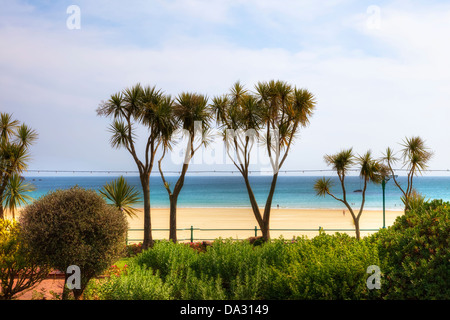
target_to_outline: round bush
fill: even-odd
[[[104,199],[93,190],[86,190],[79,187],[75,187],[65,190],[58,190],[46,195],[25,208],[20,218],[20,223],[23,229],[25,239],[29,244],[30,248],[38,257],[41,262],[61,271],[65,272],[68,267],[72,265],[79,266],[81,273],[81,289],[74,289],[73,293],[76,299],[80,297],[85,287],[91,278],[99,275],[105,270],[123,253],[128,225],[125,215],[118,209],[106,203]]]

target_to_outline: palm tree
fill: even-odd
[[[37,140],[37,133],[25,124],[20,124],[19,121],[12,119],[12,115],[7,113],[1,113],[0,116],[0,219],[4,219],[4,196],[13,175],[22,173],[26,169],[29,158],[29,147]]]
[[[151,225],[150,198],[150,176],[154,162],[154,158],[158,149],[162,142],[162,138],[167,130],[165,121],[161,116],[161,112],[165,107],[169,98],[160,90],[150,86],[144,87],[137,83],[134,87],[124,89],[122,92],[111,95],[109,100],[101,103],[97,110],[97,114],[100,116],[112,117],[114,121],[109,129],[112,135],[110,142],[113,148],[125,148],[131,155],[138,169],[143,192],[144,206],[144,230],[143,249],[146,249],[153,245],[153,241]],[[138,124],[142,125],[148,129],[149,134],[145,141],[145,151],[142,160],[138,157],[135,146],[137,137],[136,132]]]
[[[425,141],[420,137],[414,136],[410,138],[406,137],[401,145],[404,147],[400,150],[401,154],[400,158],[396,157],[393,150],[388,147],[381,160],[385,162],[388,169],[391,174],[395,184],[403,194],[402,198],[401,198],[405,206],[405,213],[409,208],[409,201],[417,194],[413,187],[413,177],[423,173],[423,171],[427,169],[428,163],[431,159],[434,153],[426,146]],[[403,188],[397,179],[393,165],[401,159],[403,163],[403,168],[406,167],[407,173],[407,184],[406,189]]]
[[[370,150],[361,156],[354,156],[352,147],[332,155],[326,155],[324,158],[325,162],[337,173],[342,192],[342,197],[340,198],[334,195],[331,190],[334,185],[330,178],[322,178],[317,180],[314,186],[314,188],[318,196],[324,196],[328,195],[339,201],[345,205],[349,211],[352,217],[355,226],[356,238],[360,240],[360,228],[359,224],[365,203],[365,198],[367,186],[369,182],[377,183],[378,184],[382,182],[383,178],[386,174],[386,168],[379,162],[373,159]],[[358,212],[356,214],[347,199],[347,194],[345,184],[345,179],[349,171],[353,165],[358,165],[360,178],[363,180],[364,185],[361,193],[362,197],[361,204]]]
[[[267,240],[270,236],[269,228],[271,205],[276,186],[279,171],[287,157],[294,140],[300,129],[307,126],[317,103],[312,93],[305,89],[298,89],[285,82],[272,80],[268,82],[259,82],[255,87],[256,91],[255,95],[249,92],[238,82],[233,86],[228,95],[218,96],[213,99],[212,107],[218,124],[222,127],[227,153],[230,158],[243,176],[254,215],[262,231],[263,238]],[[268,154],[273,171],[272,181],[263,212],[261,213],[252,190],[248,175],[252,148],[257,141],[262,141]],[[232,150],[236,156],[237,160],[231,155]]]
[[[139,202],[140,198],[140,194],[134,186],[129,185],[122,175],[121,177],[115,180],[105,184],[99,191],[102,196],[106,199],[110,201],[114,206],[126,214],[130,217],[136,216],[137,209],[132,206]]]
[[[12,218],[15,219],[15,213],[18,207],[25,205],[33,199],[31,196],[27,195],[27,193],[34,191],[35,187],[31,184],[25,182],[23,178],[18,175],[17,173],[13,173],[10,177],[5,191],[3,200],[4,204],[4,208],[8,209],[12,214]]]
[[[178,197],[184,185],[185,177],[191,160],[198,149],[203,145],[207,145],[209,141],[209,132],[211,115],[208,106],[208,99],[206,96],[194,93],[180,93],[172,106],[171,115],[167,121],[168,125],[166,127],[171,129],[166,131],[164,142],[163,153],[158,163],[160,174],[166,190],[168,192],[170,205],[169,230],[169,239],[175,243],[177,240],[176,228],[177,203]],[[182,165],[181,172],[172,190],[164,175],[162,168],[161,163],[165,156],[167,151],[171,149],[174,139],[174,134],[177,129],[181,129],[186,139],[185,159]]]

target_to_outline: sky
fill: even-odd
[[[230,0],[74,1],[30,1],[0,0],[0,111],[9,113],[38,132],[40,139],[31,147],[30,170],[136,170],[136,166],[127,150],[112,148],[109,143],[108,119],[97,116],[96,108],[113,94],[138,83],[157,87],[174,96],[182,92],[197,92],[211,97],[224,94],[238,80],[251,90],[258,81],[281,80],[311,91],[316,97],[317,107],[308,127],[302,129],[282,169],[287,170],[327,169],[323,156],[351,147],[359,155],[370,149],[375,157],[381,157],[387,146],[400,151],[400,144],[406,137],[421,136],[434,153],[430,169],[450,169],[449,129],[450,111],[450,1],[284,0]],[[223,142],[218,138],[209,149],[201,149],[191,165],[191,170],[210,170],[233,169],[223,149]],[[268,159],[261,150],[254,158],[254,168],[263,171],[271,168]],[[162,165],[167,170],[179,170],[179,153],[175,152]],[[140,129],[139,136],[145,138],[146,130]],[[145,141],[138,140],[140,148]]]

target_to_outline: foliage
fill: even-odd
[[[4,194],[4,207],[8,209],[12,214],[12,218],[15,219],[15,213],[18,207],[26,204],[34,198],[26,194],[32,191],[36,188],[31,184],[25,182],[17,173],[13,173],[10,177]]]
[[[405,205],[405,211],[409,210],[409,205],[410,199],[415,200],[417,199],[414,194],[413,183],[414,176],[421,174],[425,170],[427,169],[429,162],[433,156],[433,152],[427,147],[424,140],[421,137],[416,136],[409,138],[405,138],[402,144],[401,144],[403,148],[400,150],[401,156],[397,157],[393,150],[389,146],[381,159],[385,162],[388,169],[395,184],[402,193],[402,200]],[[407,173],[407,183],[406,188],[400,184],[395,173],[395,169],[393,169],[393,165],[401,160],[403,163],[403,167],[406,167]]]
[[[134,244],[129,244],[125,246],[125,257],[133,257],[142,252],[142,243],[132,243]]]
[[[364,299],[375,298],[380,292],[368,290],[366,284],[367,275],[366,270],[369,265],[379,265],[376,247],[365,239],[358,241],[353,237],[343,234],[330,235],[322,234],[310,240],[300,239],[294,244],[288,247],[286,264],[273,270],[273,287],[268,298],[273,299]]]
[[[4,219],[4,211],[3,206],[5,199],[5,192],[10,194],[6,204],[13,210],[20,202],[20,197],[24,195],[24,191],[29,191],[22,189],[20,193],[13,193],[17,190],[10,190],[11,182],[17,182],[11,179],[15,175],[20,175],[26,169],[29,156],[29,148],[37,139],[37,133],[25,124],[20,124],[18,120],[13,120],[12,115],[7,113],[0,113],[0,219]]]
[[[201,146],[207,146],[211,141],[210,123],[211,115],[208,105],[208,99],[206,96],[194,93],[189,93],[183,92],[177,96],[177,98],[166,107],[166,131],[162,138],[163,152],[161,157],[158,162],[158,168],[165,188],[168,193],[170,205],[169,230],[169,239],[175,242],[177,241],[176,226],[176,214],[178,197],[184,185],[185,176],[187,172],[189,164],[195,153]],[[161,163],[165,156],[167,151],[172,149],[173,144],[178,143],[182,140],[180,136],[175,134],[177,131],[181,131],[186,138],[184,159],[179,176],[173,188],[166,179],[162,168]]]
[[[146,249],[152,245],[153,241],[152,232],[150,222],[150,192],[149,181],[153,166],[154,158],[159,147],[170,135],[174,126],[169,110],[173,102],[170,96],[166,95],[160,90],[155,87],[146,86],[144,87],[138,84],[111,95],[109,99],[101,103],[97,110],[97,115],[107,117],[111,117],[113,121],[109,128],[112,135],[110,139],[111,146],[114,148],[125,148],[131,155],[138,169],[143,193],[144,209],[144,232],[143,247]],[[139,124],[146,128],[148,133],[148,137],[144,137],[145,145],[145,152],[143,157],[139,159],[136,149],[136,142],[138,127]]]
[[[75,298],[79,298],[88,282],[91,278],[101,274],[108,267],[122,254],[127,230],[127,222],[124,214],[115,208],[107,204],[104,199],[93,190],[87,190],[77,187],[66,190],[58,190],[50,193],[34,202],[25,208],[21,216],[20,222],[24,232],[24,236],[31,250],[43,264],[47,264],[56,269],[65,272],[70,265],[77,265],[81,271],[81,289],[74,289]]]
[[[132,206],[139,202],[140,196],[139,192],[132,186],[127,183],[123,176],[122,176],[117,179],[106,184],[99,190],[100,194],[106,199],[110,201],[115,207],[122,211],[126,214],[131,217],[136,216],[136,209]]]
[[[342,193],[342,197],[338,197],[332,191],[334,184],[330,178],[322,178],[317,180],[314,185],[314,189],[317,195],[324,197],[328,195],[345,205],[349,211],[352,217],[355,226],[356,238],[360,240],[359,221],[363,211],[368,182],[377,183],[381,183],[386,174],[388,169],[380,162],[372,158],[372,155],[370,150],[363,155],[356,156],[351,148],[329,155],[325,155],[324,158],[325,162],[337,173]],[[361,204],[359,210],[355,212],[347,200],[347,192],[345,183],[345,179],[351,167],[356,164],[359,168],[359,174],[364,184],[361,193]]]
[[[6,300],[14,298],[18,293],[31,288],[47,277],[49,273],[50,269],[44,265],[38,265],[35,258],[30,253],[26,244],[21,237],[21,229],[18,223],[14,221],[0,219],[0,300],[4,299]]]
[[[397,218],[392,226],[380,232],[374,236],[379,242],[379,256],[383,264],[381,268],[387,281],[386,285],[382,287],[383,294],[386,299],[450,299],[450,293],[449,287],[450,279],[450,222],[450,203],[439,200],[426,202],[420,207],[409,210],[403,215]]]
[[[103,279],[94,279],[88,286],[84,295],[85,299],[118,300],[164,300],[169,299],[169,286],[163,282],[157,274],[153,274],[152,270],[136,266],[128,268],[128,272],[124,273],[120,276],[113,276]]]
[[[157,242],[152,249],[146,250],[131,260],[126,275],[90,284],[91,291],[97,292],[89,298],[108,299],[152,298],[153,296],[164,299],[239,299],[243,300],[254,299],[339,299],[370,298],[378,293],[369,293],[364,283],[367,278],[366,269],[368,265],[378,264],[375,244],[367,241],[358,241],[346,235],[321,235],[313,239],[299,238],[294,241],[286,241],[281,238],[253,246],[249,241],[235,241],[218,239],[203,250],[198,250],[200,245],[175,244],[168,241]]]
[[[301,129],[307,127],[316,107],[316,100],[313,94],[306,89],[300,89],[286,82],[277,80],[273,80],[266,82],[258,82],[255,86],[255,93],[250,92],[240,82],[236,82],[228,94],[214,97],[212,101],[211,107],[219,127],[223,132],[223,137],[227,154],[244,179],[253,212],[265,240],[270,239],[270,219],[271,205],[276,186],[279,171],[283,165],[295,140]],[[271,185],[265,202],[264,211],[260,210],[248,178],[253,147],[258,141],[262,144],[268,156],[273,170]]]
[[[153,248],[143,252],[126,262],[130,266],[126,273],[89,285],[96,294],[88,298],[105,299],[155,298],[162,299],[240,299],[244,300],[263,299],[350,299],[355,300],[378,299],[449,299],[450,262],[449,239],[450,203],[438,199],[428,202],[398,218],[392,226],[360,240],[345,234],[338,233],[331,235],[323,232],[311,239],[300,237],[287,241],[282,238],[259,243],[247,241],[235,241],[219,239],[205,246],[201,243],[176,244],[168,241],[157,242]],[[381,273],[381,289],[371,289],[367,288],[368,266],[379,266]]]

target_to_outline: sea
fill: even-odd
[[[178,207],[208,207],[239,208],[250,207],[248,195],[242,176],[236,173],[228,175],[215,175],[211,176],[188,174],[178,200]],[[313,187],[317,179],[322,178],[317,176],[285,175],[279,175],[276,188],[271,207],[303,209],[343,209],[344,205],[330,196],[320,197],[316,195]],[[111,175],[96,176],[91,175],[87,176],[26,176],[25,180],[35,186],[35,190],[29,194],[33,199],[37,199],[57,189],[66,189],[77,185],[83,188],[98,190],[108,183],[118,177]],[[414,178],[414,188],[427,199],[441,199],[445,201],[450,201],[450,175],[448,176],[419,176]],[[150,187],[151,207],[158,208],[164,208],[169,207],[169,198],[160,176],[156,173],[151,176]],[[264,206],[270,187],[272,177],[263,175],[250,176],[250,182],[257,201],[260,207]],[[363,183],[358,176],[347,176],[346,181],[347,199],[352,206],[359,207],[361,203]],[[364,208],[370,210],[381,210],[383,206],[383,191],[381,185],[369,184],[366,193],[366,200]],[[400,191],[391,180],[386,183],[385,194],[385,210],[403,210]],[[125,175],[127,182],[141,192],[140,177],[132,175]],[[338,197],[343,196],[336,176],[329,176],[335,183],[332,192]],[[173,188],[178,177],[173,175],[165,177]],[[406,186],[406,176],[399,176],[398,180],[402,186]],[[143,207],[143,199],[141,194],[141,200],[135,207]]]

